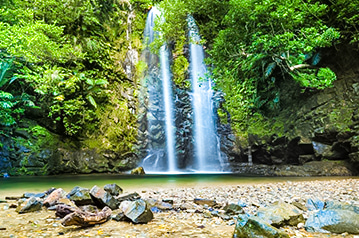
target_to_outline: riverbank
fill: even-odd
[[[232,237],[235,227],[236,220],[231,216],[225,215],[223,209],[226,204],[240,204],[246,214],[255,215],[260,207],[269,206],[278,201],[283,201],[289,203],[298,203],[304,206],[308,199],[324,201],[336,201],[353,205],[359,207],[359,178],[338,178],[329,180],[315,179],[311,181],[290,181],[255,183],[239,184],[198,184],[194,186],[171,187],[167,186],[156,189],[152,186],[144,187],[138,186],[136,190],[143,200],[154,203],[156,201],[171,201],[171,207],[167,210],[153,209],[154,219],[146,224],[134,224],[129,222],[110,220],[102,224],[87,228],[65,227],[61,225],[61,220],[55,216],[55,212],[43,207],[41,211],[31,213],[19,214],[9,206],[12,202],[0,203],[0,231],[1,237]],[[336,234],[308,233],[302,223],[295,226],[284,226],[279,228],[291,237],[359,237],[348,233]],[[209,204],[195,204],[193,199],[205,199],[209,201],[214,201],[217,205],[213,207]],[[303,217],[307,218],[314,212],[308,211],[303,211]],[[1,193],[0,200],[8,195]],[[34,192],[25,189],[23,192]],[[73,186],[78,185],[73,180]]]

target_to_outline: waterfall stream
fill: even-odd
[[[147,154],[143,160],[142,165],[147,173],[166,173],[197,172],[201,173],[216,172],[227,172],[227,158],[225,154],[221,152],[220,140],[217,134],[216,115],[216,109],[213,104],[213,94],[212,83],[207,71],[204,61],[204,51],[200,41],[199,31],[192,16],[188,17],[189,44],[190,54],[189,60],[190,66],[190,77],[192,88],[192,92],[186,92],[190,97],[191,103],[186,104],[192,108],[190,120],[192,124],[191,129],[190,146],[184,146],[189,158],[182,157],[181,161],[177,161],[176,148],[183,148],[176,139],[176,131],[182,130],[175,127],[175,113],[173,93],[173,88],[170,67],[170,53],[166,44],[161,47],[158,54],[151,53],[149,49],[149,44],[152,43],[158,33],[154,31],[155,21],[161,13],[156,8],[152,8],[149,13],[146,24],[145,35],[146,43],[147,47],[143,54],[148,68],[146,72],[144,85],[147,89],[148,98],[146,112],[147,110],[147,129],[148,135]],[[177,139],[180,138],[180,133],[177,133]]]
[[[188,22],[190,49],[190,75],[192,87],[192,104],[194,112],[194,137],[195,159],[195,169],[201,172],[223,171],[225,165],[223,162],[219,144],[218,136],[216,132],[215,113],[213,105],[213,94],[212,83],[204,61],[204,51],[202,46],[200,43],[200,38],[198,29],[192,16],[188,16],[187,20]]]
[[[177,172],[177,162],[175,152],[175,140],[174,111],[172,91],[172,84],[169,59],[169,53],[167,45],[165,43],[160,49],[159,56],[150,52],[149,46],[153,41],[158,33],[154,31],[155,21],[158,17],[160,13],[154,6],[149,13],[146,23],[145,36],[147,49],[145,51],[147,54],[146,61],[148,68],[146,76],[149,98],[149,105],[151,112],[148,118],[149,131],[157,135],[162,133],[161,130],[164,126],[165,142],[165,149],[166,153],[163,157],[159,154],[163,149],[160,142],[160,138],[154,140],[154,141],[148,149],[148,155],[143,161],[143,165],[148,172]],[[156,158],[156,161],[147,161],[151,158]]]

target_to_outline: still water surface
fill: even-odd
[[[122,187],[125,192],[139,192],[146,189],[175,188],[182,187],[206,187],[228,185],[252,184],[278,182],[293,181],[329,180],[334,179],[345,179],[350,177],[263,177],[256,177],[232,174],[193,174],[171,175],[146,175],[142,176],[124,175],[93,174],[91,175],[73,175],[26,177],[20,177],[0,178],[0,199],[4,199],[5,196],[10,196],[21,195],[25,192],[43,192],[52,187],[61,188],[68,192],[75,186],[90,188],[96,185],[101,187],[110,183],[115,183]]]

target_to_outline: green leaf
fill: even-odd
[[[95,85],[103,85],[108,84],[108,81],[104,79],[97,79],[99,80],[95,80]]]
[[[97,106],[96,102],[92,96],[90,95],[88,95],[87,98],[91,104],[92,105],[96,108],[97,108]]]
[[[7,92],[1,91],[0,92],[0,98],[5,99],[12,100],[14,98],[12,94]]]
[[[94,85],[94,81],[92,79],[88,78],[86,78],[86,83],[92,86]]]

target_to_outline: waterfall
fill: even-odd
[[[158,33],[153,30],[156,18],[161,14],[154,6],[148,14],[145,31],[145,36],[147,49],[145,51],[145,60],[148,67],[146,75],[147,82],[145,83],[148,89],[149,101],[148,130],[151,138],[151,142],[148,150],[148,154],[142,164],[146,171],[155,172],[177,172],[177,162],[175,152],[175,133],[172,90],[172,85],[169,58],[169,53],[167,45],[165,44],[159,49],[159,56],[150,52],[149,50],[149,46],[153,41]],[[161,134],[164,130],[165,137],[165,144],[161,143]]]
[[[202,46],[200,43],[200,38],[198,29],[192,16],[188,16],[187,20],[188,24],[190,47],[190,75],[192,87],[192,103],[194,118],[194,129],[195,166],[194,164],[196,170],[203,172],[224,171],[227,164],[220,150],[220,142],[217,133],[217,128],[215,120],[215,110],[213,104],[213,92],[211,79],[209,78],[206,66],[204,62],[204,51]]]
[[[143,85],[147,90],[147,100],[142,100],[145,107],[147,121],[146,128],[140,126],[147,139],[143,145],[146,149],[142,165],[147,173],[165,173],[198,172],[202,173],[215,172],[227,172],[228,161],[227,157],[221,150],[220,139],[217,134],[216,115],[217,108],[214,108],[212,83],[208,75],[207,69],[204,63],[204,52],[200,42],[200,38],[197,27],[193,18],[189,16],[188,21],[190,57],[189,57],[192,91],[175,90],[178,103],[180,95],[185,95],[188,100],[181,102],[177,109],[187,108],[185,114],[181,114],[181,110],[177,110],[178,116],[175,121],[174,99],[172,95],[173,89],[170,68],[170,53],[166,44],[160,47],[158,54],[151,53],[149,49],[149,44],[153,42],[158,33],[153,30],[156,18],[161,14],[156,8],[152,8],[148,15],[145,31],[146,47],[142,56],[148,67],[145,74]],[[184,130],[183,126],[192,125],[192,129],[187,129],[188,137],[185,144],[181,143],[181,137]],[[177,161],[178,156],[182,161]],[[176,157],[176,147],[178,152]],[[174,127],[177,123],[178,128]],[[185,151],[185,158],[183,151]]]

